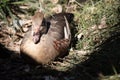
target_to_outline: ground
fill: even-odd
[[[37,66],[29,65],[22,60],[19,56],[19,47],[21,39],[22,39],[21,36],[15,35],[13,36],[16,37],[16,40],[14,40],[14,43],[10,36],[10,32],[4,27],[5,28],[1,27],[0,28],[2,28],[0,32],[0,80],[62,80],[97,80],[101,78],[105,78],[109,76],[116,75],[117,77],[113,77],[116,79],[109,79],[112,80],[119,80],[120,76],[119,78],[117,75],[118,75],[120,71],[119,67],[120,67],[120,45],[120,35],[119,33],[109,38],[96,48],[99,48],[95,50],[88,54],[86,52],[82,51],[71,51],[69,55],[65,57],[63,61],[61,62],[58,61],[53,63],[54,64],[44,66],[38,65]]]
[[[16,10],[17,16],[21,17],[20,22],[21,20],[21,24],[25,22],[26,23],[23,27],[22,25],[23,31],[16,29],[19,27],[13,27],[17,25],[16,24],[12,26],[7,24],[4,20],[0,19],[0,80],[120,80],[120,74],[119,76],[120,70],[120,21],[119,11],[120,9],[119,4],[119,0],[96,0],[94,1],[90,0],[90,1],[91,2],[81,4],[81,2],[77,2],[77,0],[69,0],[71,1],[69,4],[58,0],[60,5],[54,8],[53,8],[57,3],[52,2],[55,4],[51,7],[50,3],[47,5],[49,6],[44,8],[51,8],[47,10],[54,11],[61,11],[61,7],[59,6],[65,7],[67,13],[68,12],[72,12],[75,16],[72,29],[72,42],[69,54],[65,57],[51,63],[52,64],[44,65],[31,65],[26,63],[21,59],[19,50],[21,41],[24,36],[24,33],[29,27],[31,25],[30,14],[27,13],[27,15],[19,13]],[[23,9],[30,7],[25,5],[21,5],[22,9]],[[33,13],[32,9],[29,9],[32,11],[27,11]],[[85,1],[89,1],[89,0],[85,0]],[[48,15],[47,11],[46,14]],[[0,16],[1,18],[1,13]]]

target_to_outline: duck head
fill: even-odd
[[[44,19],[44,14],[42,12],[38,11],[37,10],[32,18],[32,39],[35,44],[37,44],[39,42],[42,35],[45,31],[46,30],[46,26],[44,24],[45,20]]]

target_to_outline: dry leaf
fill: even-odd
[[[70,3],[72,3],[76,1],[77,0],[69,0]]]
[[[57,4],[59,0],[50,0],[53,4]]]
[[[97,25],[93,25],[90,30],[92,30],[93,31],[98,29],[98,26]]]
[[[70,5],[67,5],[66,8],[66,12],[74,12],[76,10],[77,6],[76,4],[72,5],[74,4]]]
[[[59,4],[58,4],[51,10],[56,13],[61,13],[62,11],[62,6]]]
[[[99,26],[97,27],[100,29],[106,28],[107,26],[106,21],[106,17],[104,15],[103,18],[102,17],[101,22]]]

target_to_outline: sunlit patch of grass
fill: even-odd
[[[97,1],[92,0],[88,0],[88,1],[81,5],[83,5],[82,7],[78,6],[78,11],[77,9],[75,13],[73,13],[77,16],[75,18],[78,24],[78,33],[76,34],[81,34],[82,32],[83,37],[82,41],[81,39],[79,40],[77,45],[77,49],[91,49],[93,48],[100,43],[106,38],[104,37],[108,37],[111,35],[109,34],[112,30],[113,31],[114,27],[111,27],[117,24],[120,20],[119,11],[118,9],[120,8],[119,4],[119,0],[95,0]]]

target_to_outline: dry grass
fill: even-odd
[[[16,31],[12,34],[21,33],[23,32],[20,29],[25,27],[26,21],[27,20],[28,22],[36,9],[40,9],[44,12],[46,17],[47,16],[52,15],[52,14],[62,12],[60,11],[67,12],[71,12],[75,15],[74,21],[72,24],[72,35],[73,33],[72,39],[73,37],[72,44],[73,42],[72,47],[69,55],[67,56],[63,59],[59,59],[63,61],[64,62],[58,62],[60,61],[55,62],[52,64],[47,66],[47,72],[47,76],[44,70],[46,70],[46,69],[36,68],[32,68],[31,70],[25,71],[25,69],[29,69],[22,63],[20,64],[16,63],[17,67],[23,65],[16,70],[19,72],[21,68],[23,68],[22,69],[21,73],[16,73],[15,78],[16,76],[20,76],[17,79],[21,76],[26,76],[26,78],[34,80],[35,79],[43,79],[42,75],[44,75],[44,80],[58,80],[62,79],[67,80],[74,80],[78,79],[83,80],[119,80],[120,78],[119,71],[120,73],[119,66],[119,61],[120,63],[119,54],[119,49],[120,45],[118,44],[119,42],[120,24],[120,1],[118,0],[87,0],[84,2],[79,2],[79,0],[49,0],[43,0],[38,1],[32,0],[23,0],[12,2],[9,1],[11,0],[1,0],[0,3],[0,14],[0,18],[1,18],[0,22],[0,26],[6,25],[14,29],[13,31]],[[12,68],[11,64],[14,64],[10,61],[6,63],[10,65],[5,68]],[[10,6],[18,6],[17,12],[15,8]],[[11,37],[15,36],[13,35],[9,35],[11,41]],[[8,12],[8,16],[6,16],[6,11]],[[60,75],[59,78],[56,74],[56,73]],[[8,23],[7,25],[5,21],[9,22]],[[35,76],[30,76],[28,75],[33,75]],[[55,75],[56,76],[51,76],[51,75]],[[10,21],[9,19],[8,17],[10,17]],[[3,19],[6,21],[1,20]],[[12,75],[10,76],[10,79]],[[62,76],[63,78],[60,77]]]

